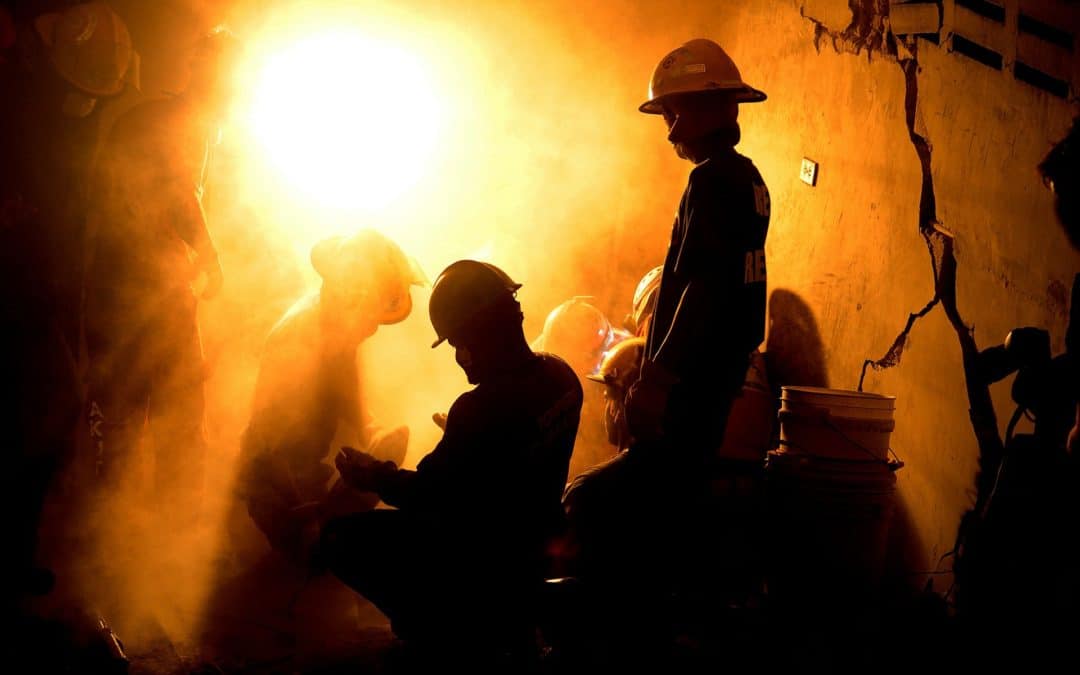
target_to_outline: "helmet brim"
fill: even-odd
[[[726,92],[730,93],[735,103],[756,103],[765,101],[768,97],[764,92],[747,85],[738,90],[713,89],[701,91],[671,92],[651,99],[641,104],[638,109],[641,113],[659,115],[663,113],[663,103],[671,97],[679,95],[708,94]]]

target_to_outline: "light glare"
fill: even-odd
[[[431,160],[443,112],[423,65],[412,55],[394,45],[370,39],[357,31],[332,31],[309,36],[269,56],[259,74],[251,114],[251,127],[268,159],[288,181],[321,206],[354,210],[371,210],[386,206],[416,183]]]

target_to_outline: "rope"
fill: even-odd
[[[788,411],[782,411],[781,415],[786,412],[793,417],[816,421],[820,420],[824,425],[842,437],[846,441],[871,457],[873,462],[883,464],[891,471],[896,471],[902,468],[905,464],[890,446],[886,451],[893,456],[893,461],[879,458],[875,452],[867,448],[860,443],[851,438],[832,422],[830,414],[824,411],[820,418],[797,415],[793,414]],[[782,439],[778,442],[784,446],[795,448],[810,456],[845,463],[865,463],[865,460],[825,457],[816,454],[788,441]]]

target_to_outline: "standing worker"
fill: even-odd
[[[68,670],[101,672],[97,668],[124,668],[127,664],[114,634],[100,630],[108,625],[85,605],[68,537],[82,514],[65,493],[50,491],[76,455],[75,435],[84,398],[80,345],[84,234],[91,158],[98,142],[102,108],[138,83],[138,58],[125,22],[106,2],[75,3],[53,12],[38,13],[26,6],[58,3],[7,3],[0,7],[0,330],[5,348],[0,363],[6,393],[0,397],[0,425],[4,429],[5,471],[0,508],[7,540],[2,593],[10,644],[33,656],[37,672]],[[82,659],[76,636],[97,634],[104,662]],[[54,593],[48,609],[26,603],[26,597]],[[52,519],[42,517],[49,496],[57,503]]]
[[[738,104],[764,101],[766,95],[744,83],[733,61],[719,45],[707,39],[694,39],[665,56],[655,70],[650,85],[650,99],[640,106],[641,112],[662,115],[668,129],[668,138],[678,155],[694,164],[676,216],[662,273],[654,317],[649,330],[641,376],[628,395],[628,421],[634,438],[648,445],[662,444],[664,452],[693,472],[721,443],[729,407],[744,382],[751,353],[764,339],[766,300],[765,244],[770,212],[769,192],[753,163],[733,150],[739,139]]]
[[[764,101],[765,94],[745,83],[732,59],[713,40],[694,39],[666,55],[652,73],[649,99],[638,108],[644,113],[662,115],[676,154],[694,164],[676,214],[646,341],[640,377],[629,389],[626,402],[627,427],[634,441],[626,453],[649,467],[639,488],[652,496],[657,508],[635,514],[641,522],[632,535],[640,544],[638,556],[630,562],[640,571],[641,602],[634,610],[611,618],[623,624],[622,639],[662,659],[667,647],[662,636],[673,612],[692,622],[713,603],[726,602],[730,580],[718,571],[732,552],[718,551],[717,528],[727,519],[711,493],[712,482],[727,475],[717,458],[733,402],[744,385],[752,351],[763,341],[766,322],[766,267],[764,250],[770,213],[769,193],[755,165],[733,149],[740,139],[739,104]]]
[[[191,80],[183,94],[139,104],[116,120],[99,159],[99,193],[91,208],[92,253],[86,282],[87,298],[86,340],[90,359],[90,420],[100,476],[110,487],[130,472],[144,425],[148,420],[154,448],[154,495],[159,513],[184,530],[199,518],[206,449],[204,426],[204,381],[206,376],[197,318],[197,299],[192,287],[203,278],[202,299],[212,298],[222,286],[222,273],[201,204],[212,146],[216,145],[229,94],[229,75],[236,48],[232,35],[217,30],[199,40],[191,64]]]

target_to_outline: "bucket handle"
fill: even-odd
[[[890,460],[886,460],[878,459],[875,453],[868,449],[860,443],[847,436],[842,430],[832,423],[831,417],[827,413],[821,416],[821,420],[825,425],[838,434],[848,442],[872,457],[874,462],[881,463],[885,465],[889,470],[894,472],[904,467],[905,463],[898,456],[890,446],[888,451],[894,459]],[[781,445],[798,448],[798,446],[784,440],[780,440]],[[856,462],[860,460],[849,460],[837,459],[837,461]],[[805,453],[812,456],[814,453]]]

